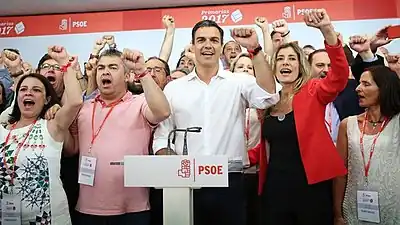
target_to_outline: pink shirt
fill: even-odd
[[[110,165],[110,162],[122,161],[125,155],[148,155],[148,149],[151,132],[151,127],[145,117],[145,111],[148,106],[143,95],[133,95],[129,92],[127,92],[120,103],[116,105],[106,121],[94,142],[90,155],[88,153],[89,148],[92,137],[92,118],[94,101],[97,101],[95,113],[94,128],[96,133],[111,107],[104,107],[103,103],[98,97],[85,102],[77,118],[78,122],[79,144],[80,155],[96,157],[97,161],[94,183],[94,187],[80,184],[80,193],[76,209],[82,213],[93,215],[118,215],[126,213],[143,211],[149,209],[149,195],[148,188],[124,188],[124,175],[123,166]]]

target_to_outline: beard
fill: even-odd
[[[132,94],[137,95],[144,93],[143,89],[140,83],[130,82],[128,82],[128,92],[129,90]]]

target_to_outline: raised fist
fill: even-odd
[[[231,35],[234,40],[239,44],[245,48],[249,50],[252,50],[258,47],[259,46],[258,37],[256,32],[255,29],[251,28],[235,28],[231,30]]]
[[[331,25],[331,22],[329,16],[325,10],[326,9],[318,9],[310,12],[306,12],[304,15],[304,21],[308,27],[314,27],[320,29],[327,26]]]
[[[115,46],[115,37],[112,35],[104,35],[103,38],[103,39],[111,48],[114,44]]]
[[[162,19],[162,21],[164,25],[165,28],[167,29],[171,28],[175,28],[175,24],[174,19],[172,16],[168,15],[164,15]]]
[[[89,78],[93,76],[94,74],[95,76],[95,71],[96,71],[95,69],[97,65],[98,59],[96,58],[92,58],[86,63],[85,64],[85,70],[86,74]]]
[[[72,69],[77,70],[77,68],[80,68],[79,63],[78,57],[76,56],[69,56],[68,59],[69,59],[69,63],[71,63],[71,68],[74,68]]]
[[[105,46],[107,42],[105,39],[100,39],[96,40],[96,41],[93,48],[95,55],[98,55]]]
[[[262,31],[264,31],[268,30],[268,20],[264,17],[256,17],[255,20],[255,24],[260,28],[261,28]]]
[[[287,34],[288,30],[289,32],[288,25],[287,21],[283,19],[280,19],[272,22],[272,26],[275,32],[283,34]]]
[[[143,54],[141,52],[134,50],[124,49],[123,52],[122,59],[130,71],[131,70],[134,74],[139,75],[145,72],[146,70],[146,68]]]
[[[64,66],[68,64],[70,61],[70,59],[65,48],[61,46],[50,46],[48,49],[48,55],[53,59],[58,62],[60,66]]]
[[[31,65],[27,62],[23,62],[22,65],[22,70],[24,71],[24,75],[25,75],[29,74],[33,72],[33,69]]]
[[[350,39],[349,44],[350,48],[359,53],[364,52],[370,50],[370,42],[368,38],[369,37],[364,36],[356,35],[355,36],[351,36]]]
[[[3,62],[7,67],[9,69],[13,69],[21,66],[22,61],[20,55],[19,55],[16,53],[8,50],[4,50],[2,54]],[[17,70],[16,72],[18,72]]]
[[[373,51],[380,47],[385,45],[391,42],[391,39],[388,38],[388,28],[392,26],[390,25],[388,25],[381,29],[372,37],[371,42],[371,48]]]

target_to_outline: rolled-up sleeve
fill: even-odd
[[[152,147],[155,155],[160,149],[167,148],[168,142],[168,137],[169,133],[173,130],[175,126],[174,117],[173,107],[171,103],[172,103],[172,95],[170,85],[167,85],[164,90],[164,93],[170,105],[171,111],[171,113],[169,117],[160,123],[159,124],[155,130],[154,134],[153,143]],[[175,149],[174,145],[172,143],[172,139],[171,141],[171,149]]]
[[[247,101],[250,108],[265,109],[271,106],[276,104],[279,100],[280,99],[279,92],[281,91],[282,87],[280,84],[275,81],[276,82],[276,86],[275,93],[269,93],[258,85],[256,81],[256,78],[248,75],[238,74],[238,76],[241,76],[241,93],[244,98]]]

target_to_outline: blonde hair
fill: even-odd
[[[277,56],[282,49],[291,48],[293,49],[297,56],[299,61],[299,74],[295,81],[294,82],[294,87],[293,89],[295,94],[300,91],[301,88],[312,78],[310,69],[310,65],[305,54],[304,53],[302,49],[298,44],[294,42],[290,42],[282,45],[277,49],[273,56],[272,61],[272,71],[276,78],[277,70]]]
[[[298,44],[297,42],[289,42],[291,43],[286,43],[278,47],[273,56],[271,61],[272,63],[272,71],[276,79],[277,69],[277,57],[279,53],[282,49],[291,48],[293,49],[297,56],[299,61],[299,72],[298,76],[294,82],[294,86],[293,88],[294,94],[298,93],[305,84],[312,78],[310,69],[310,65],[302,49]],[[275,106],[273,106],[265,110],[264,118],[268,117],[270,112]],[[282,101],[282,97],[277,104],[275,105],[277,105]]]
[[[230,71],[233,72],[234,72],[235,67],[240,58],[245,57],[249,58],[250,60],[250,55],[247,53],[241,53],[231,62],[230,67]],[[254,65],[253,68],[253,72],[255,72],[254,69]]]

